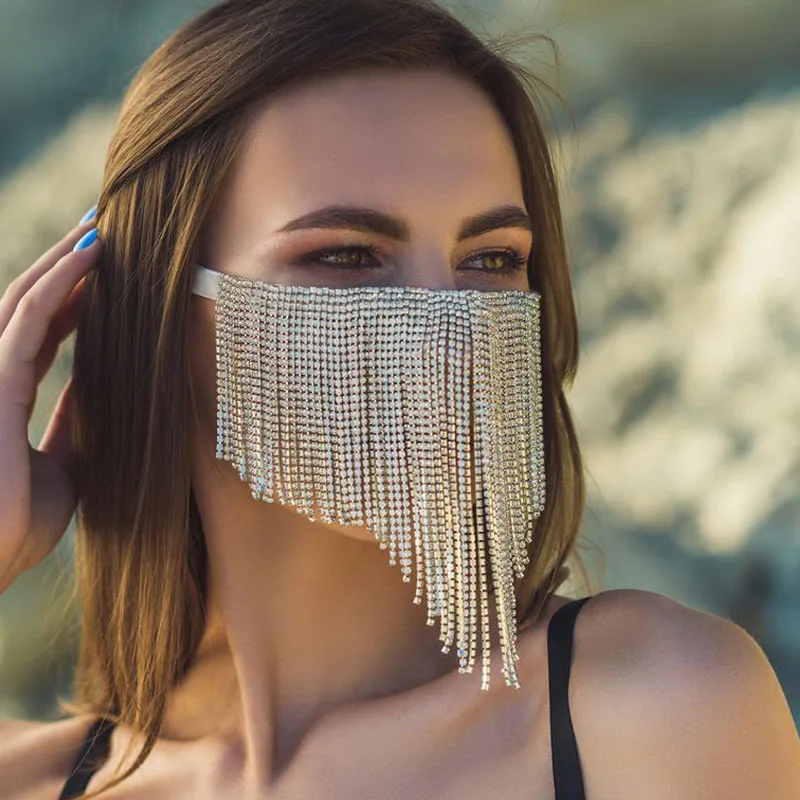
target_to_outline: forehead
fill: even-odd
[[[521,201],[522,192],[514,145],[499,113],[481,89],[467,79],[436,70],[369,69],[318,78],[270,97],[252,118],[229,185],[229,209],[240,221],[267,213],[276,227],[294,216],[326,203],[369,204],[407,216],[413,226],[415,208],[421,218],[429,218],[432,211],[445,209],[457,219],[493,205]]]

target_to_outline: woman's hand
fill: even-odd
[[[66,530],[76,506],[70,428],[71,378],[63,388],[38,449],[31,447],[28,438],[28,428],[39,384],[52,365],[61,343],[76,326],[78,306],[86,275],[95,265],[103,244],[96,237],[93,215],[82,222],[11,283],[0,300],[0,594],[22,573],[42,561],[54,548]],[[72,250],[79,242],[82,249]]]

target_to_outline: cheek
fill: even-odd
[[[191,388],[197,414],[205,427],[212,424],[212,433],[216,422],[216,357],[213,306],[210,311],[198,303],[194,303],[190,312],[188,344]]]

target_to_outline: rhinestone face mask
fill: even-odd
[[[311,520],[367,527],[407,583],[416,574],[415,604],[427,596],[428,626],[439,616],[442,653],[456,644],[461,674],[474,670],[479,618],[482,643],[482,689],[489,689],[490,662],[489,601],[494,598],[505,683],[520,689],[514,662],[518,660],[514,579],[524,575],[534,522],[543,512],[545,497],[539,293],[520,290],[494,291],[365,286],[337,288],[273,284],[220,273],[195,265],[193,292],[215,301],[217,392],[217,458],[231,463],[256,499],[290,505]]]

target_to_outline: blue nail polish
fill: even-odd
[[[95,205],[84,215],[80,221],[80,224],[84,224],[94,218],[96,213],[97,205]]]
[[[73,249],[73,252],[88,248],[98,237],[98,233],[97,228],[93,228],[83,236],[78,242]]]

